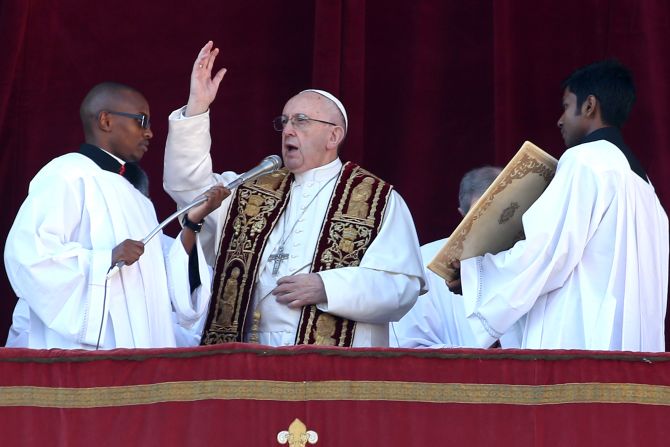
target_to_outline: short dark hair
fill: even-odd
[[[482,196],[486,190],[501,172],[502,168],[491,166],[486,166],[474,169],[466,173],[461,180],[459,190],[459,207],[464,214],[469,211],[473,198]]]
[[[85,135],[91,134],[92,124],[103,107],[109,107],[112,100],[126,92],[141,94],[138,90],[130,86],[116,82],[103,82],[96,85],[87,93],[80,106],[80,115]]]
[[[599,101],[603,123],[620,128],[627,119],[636,97],[632,74],[629,69],[613,58],[607,60],[599,61],[577,69],[566,79],[562,82],[561,87],[564,92],[566,88],[577,97],[577,106],[578,112],[583,103],[589,95],[593,95]]]

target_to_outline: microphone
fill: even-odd
[[[258,165],[246,172],[240,175],[234,180],[223,187],[231,190],[246,182],[253,180],[259,177],[273,172],[282,167],[282,160],[280,156],[276,155],[271,155],[264,158]],[[160,231],[169,223],[180,215],[186,213],[191,209],[205,202],[208,197],[200,197],[185,207],[176,211],[163,221],[142,240],[145,245]],[[124,261],[119,261],[111,268],[107,274],[107,279],[113,277],[125,263]]]
[[[242,174],[237,178],[224,187],[231,190],[248,181],[269,173],[273,172],[282,167],[282,160],[280,156],[276,155],[271,155],[264,158],[257,166]]]

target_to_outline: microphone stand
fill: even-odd
[[[277,156],[270,156],[265,159],[271,159],[274,163],[271,169],[265,169],[257,171],[253,170],[240,175],[234,180],[224,187],[231,190],[248,181],[277,170],[281,165],[281,159]],[[197,199],[185,207],[174,212],[164,220],[147,235],[141,240],[145,245],[158,233],[173,220],[179,216],[187,212],[191,209],[207,201],[207,197],[202,197]],[[109,279],[119,272],[120,268],[125,265],[125,261],[119,261],[114,266],[107,274],[107,279]]]

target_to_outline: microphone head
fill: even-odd
[[[282,166],[282,159],[277,155],[272,155],[267,157],[266,157],[256,166],[250,170],[242,174],[237,178],[225,186],[230,189],[232,189],[246,182],[261,176],[274,172]]]
[[[270,163],[272,167],[270,172],[272,172],[282,167],[282,159],[280,156],[276,155],[270,155],[265,158],[262,163],[264,164],[266,163]]]

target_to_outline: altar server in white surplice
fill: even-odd
[[[623,141],[620,130],[635,99],[632,77],[627,69],[615,61],[602,61],[576,70],[563,84],[563,113],[557,123],[568,149],[560,159],[555,177],[543,194],[523,216],[523,225],[526,238],[507,251],[461,261],[461,278],[448,285],[456,292],[462,286],[469,321],[480,346],[488,346],[525,315],[521,348],[538,348],[651,351],[664,351],[664,321],[668,284],[668,219],[645,172],[633,153]]]
[[[291,98],[274,122],[275,129],[281,132],[281,147],[285,169],[239,187],[206,222],[201,235],[206,256],[215,267],[212,303],[202,339],[203,344],[243,341],[255,341],[268,345],[316,344],[334,346],[388,346],[388,322],[398,320],[410,309],[425,285],[417,237],[411,216],[403,200],[389,184],[357,165],[340,161],[337,151],[348,129],[348,119],[343,104],[329,92],[308,89]],[[210,155],[209,110],[225,72],[223,68],[212,77],[212,66],[218,51],[210,41],[201,51],[194,63],[188,104],[170,115],[165,161],[164,186],[180,207],[217,182],[226,184],[238,176],[234,172],[214,173]]]
[[[58,157],[43,167],[30,183],[28,196],[22,205],[7,238],[4,256],[7,273],[18,299],[7,346],[37,348],[71,348],[90,349],[174,347],[182,340],[189,340],[188,331],[196,330],[209,301],[211,277],[193,228],[186,228],[175,241],[160,233],[145,245],[140,240],[158,225],[154,208],[149,198],[147,177],[137,164],[147,150],[153,134],[150,128],[149,107],[143,95],[131,87],[114,83],[103,83],[94,87],[83,100],[80,111],[86,141],[78,151]],[[208,200],[188,213],[189,219],[197,223],[221,203],[228,191],[220,186],[206,192]],[[125,264],[118,273],[106,281],[111,266],[122,260]],[[189,281],[189,259],[193,270],[193,285]]]
[[[479,347],[466,318],[463,297],[452,293],[447,287],[443,278],[426,268],[425,273],[430,291],[418,298],[412,309],[399,321],[390,325],[390,347],[419,348]],[[462,217],[466,214],[496,178],[501,171],[499,167],[486,166],[471,170],[464,175],[460,183],[458,198],[459,205],[458,210]],[[424,265],[429,264],[448,240],[442,239],[421,246],[421,252]],[[502,347],[518,347],[518,331],[511,330],[501,338]]]

